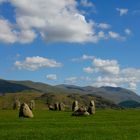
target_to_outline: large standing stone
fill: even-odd
[[[64,111],[65,110],[64,105],[61,101],[59,104],[59,111]]]
[[[78,109],[79,110],[74,111],[72,115],[75,116],[88,116],[89,114],[89,112],[87,112],[86,108],[82,107]]]
[[[78,105],[78,101],[74,101],[72,105],[72,111],[74,111],[78,110],[79,106]]]
[[[33,100],[31,100],[29,106],[31,110],[34,110],[35,108],[35,101]]]
[[[59,110],[59,103],[57,101],[54,105],[54,110]]]
[[[91,100],[89,105],[88,112],[91,114],[95,114],[95,104],[94,100]]]
[[[19,110],[20,108],[20,102],[17,98],[14,102],[13,107],[14,110]]]
[[[29,107],[26,103],[23,103],[20,108],[19,113],[19,117],[22,117],[33,118],[33,114]]]

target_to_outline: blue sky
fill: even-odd
[[[0,0],[0,74],[0,78],[4,79],[19,80],[30,80],[48,83],[49,84],[74,84],[82,86],[90,85],[95,86],[121,86],[136,91],[139,95],[140,91],[139,87],[140,85],[140,49],[139,45],[140,35],[139,29],[140,21],[140,0],[131,1],[133,0],[110,0],[106,1],[102,0],[77,0],[79,1],[71,0],[61,0],[58,5],[58,0],[25,0],[21,1],[17,0]]]

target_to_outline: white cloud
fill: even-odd
[[[132,90],[136,90],[137,86],[137,84],[132,82],[129,83],[129,88]]]
[[[87,76],[79,76],[81,77],[74,76],[70,76],[72,77],[68,77],[65,79],[65,83],[71,84],[75,84],[81,82],[89,82],[93,80],[89,77]]]
[[[96,82],[95,83],[93,83],[93,86],[101,87],[101,86],[112,86],[112,87],[117,87],[118,85],[116,84],[116,81],[113,80],[116,80],[116,79],[113,79],[109,77],[101,77],[101,76],[97,77]],[[113,82],[112,82],[113,81]]]
[[[125,77],[131,77],[132,81],[139,82],[140,82],[140,69],[132,68],[124,68],[126,69],[122,69],[121,72],[122,75],[125,75]]]
[[[134,91],[136,91],[138,86],[140,83],[140,68],[124,68],[122,69],[119,64],[117,60],[104,59],[96,58],[94,55],[93,59],[92,57],[88,57],[91,58],[90,60],[92,60],[92,65],[87,67],[84,67],[83,70],[84,72],[92,74],[92,75],[89,76],[91,77],[87,77],[83,76],[79,77],[73,76],[74,77],[69,77],[66,79],[67,83],[71,83],[73,84],[78,83],[85,82],[93,86],[101,87],[102,86],[122,87],[128,88]],[[88,59],[82,59],[85,58],[89,58],[87,57],[83,57],[84,55],[77,60],[88,60]]]
[[[109,75],[105,73],[104,72],[103,76],[98,76],[95,81],[92,85],[95,86],[99,87],[102,86],[110,86],[117,87],[121,86],[122,87],[126,87],[134,91],[138,88],[137,87],[140,83],[140,69],[130,68],[121,69],[119,68],[120,70],[114,75],[113,73],[109,73],[111,74]]]
[[[34,57],[26,57],[24,61],[17,61],[15,62],[15,66],[19,69],[23,69],[33,71],[37,70],[41,68],[51,68],[60,67],[63,65],[60,63],[55,61],[55,60],[42,57],[36,56]]]
[[[98,26],[98,28],[104,29],[108,29],[112,26],[106,23],[100,23],[96,26]]]
[[[80,82],[81,80],[84,81],[89,82],[87,81],[92,81],[92,79],[90,77],[86,76],[83,76],[79,77]]]
[[[104,35],[106,34],[102,31],[99,31],[98,34],[98,39],[107,39],[107,35]]]
[[[118,33],[111,31],[109,31],[108,34],[109,34],[109,38],[115,39],[118,40],[125,40],[126,38],[122,36]]]
[[[81,0],[81,5],[85,7],[94,7],[94,4],[93,3],[88,1],[89,0]]]
[[[69,77],[65,79],[65,83],[74,84],[77,82],[78,78],[74,76],[70,77]]]
[[[35,38],[37,32],[41,34],[42,38],[48,42],[71,42],[69,43],[75,42],[79,43],[88,42],[95,42],[99,41],[97,39],[94,31],[92,22],[88,22],[85,18],[80,12],[77,8],[77,1],[73,0],[61,0],[58,4],[57,0],[28,0],[21,1],[17,0],[11,0],[10,2],[16,9],[16,16],[17,28],[19,28],[19,32],[25,30],[29,32],[24,34],[28,33],[29,39],[27,39],[28,37],[25,39],[25,35],[22,40],[23,43],[30,42]]]
[[[80,10],[77,7],[77,5],[78,1],[74,0],[61,0],[58,4],[58,0],[26,0],[22,1],[16,0],[7,1],[12,4],[15,8],[15,19],[16,23],[11,27],[11,24],[7,22],[1,25],[2,29],[4,25],[7,29],[5,34],[5,31],[1,32],[1,36],[8,35],[8,37],[4,37],[3,41],[2,36],[0,41],[4,42],[13,43],[17,42],[22,43],[31,43],[36,37],[40,35],[46,42],[58,42],[79,43],[84,43],[89,42],[96,43],[100,40],[103,39],[107,39],[107,35],[102,31],[96,31],[96,28],[105,29],[109,29],[111,25],[104,23],[100,23],[96,25],[94,21],[90,20],[86,20],[85,16],[81,14]],[[92,6],[95,5],[91,2],[86,0],[82,0],[81,3],[86,6]],[[119,38],[120,40],[120,36],[114,37],[116,34],[112,32],[110,36],[112,38]]]
[[[31,43],[36,37],[36,33],[32,30],[22,30],[20,33],[18,38],[20,43]]]
[[[128,13],[128,9],[122,8],[117,8],[115,9],[119,12],[120,16],[126,15]]]
[[[117,61],[115,60],[104,60],[99,58],[95,58],[93,61],[93,65],[98,71],[109,74],[114,74],[115,75],[119,73],[120,69]]]
[[[13,43],[17,41],[16,33],[13,29],[12,31],[12,26],[7,20],[1,19],[0,20],[0,42],[9,43]]]
[[[132,33],[130,29],[126,28],[125,31],[126,34],[129,35]]]
[[[95,70],[91,67],[87,67],[83,68],[83,71],[87,73],[93,73],[94,71]]]
[[[79,61],[92,60],[94,59],[94,56],[89,55],[85,54],[83,54],[82,57],[78,58],[73,58],[72,61]]]
[[[57,75],[55,74],[49,74],[45,76],[47,77],[46,78],[49,80],[57,80]]]
[[[110,75],[111,76],[101,76],[97,77],[96,82],[93,84],[99,87],[102,86],[111,86],[115,87],[122,86],[124,84],[128,84],[129,86],[131,82],[132,84],[131,79],[130,77],[125,77],[121,75],[114,76]]]

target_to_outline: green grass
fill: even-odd
[[[71,116],[71,112],[58,112],[48,111],[42,110],[44,111],[35,111],[34,113],[35,117],[32,119],[19,119],[18,117],[18,113],[17,111],[7,110],[0,110],[0,140],[140,140],[140,110],[101,110],[97,111],[95,116],[81,117],[77,117]]]

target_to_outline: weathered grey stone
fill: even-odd
[[[19,113],[19,117],[22,117],[33,118],[33,114],[29,107],[26,103],[23,103],[20,108]]]
[[[29,104],[30,109],[33,110],[35,109],[35,101],[33,100],[31,100]]]
[[[88,116],[89,114],[85,108],[82,107],[78,109],[79,110],[74,111],[72,115],[75,116]]]
[[[72,105],[72,111],[74,111],[78,110],[79,107],[78,102],[79,101],[74,101]]]
[[[49,110],[54,110],[54,106],[50,105],[48,105]]]
[[[91,99],[90,104],[88,108],[88,112],[91,114],[95,114],[95,102],[92,100]]]
[[[59,103],[57,101],[54,105],[54,110],[59,110]]]
[[[61,101],[59,104],[59,111],[64,111],[65,110],[65,106]]]
[[[14,110],[19,110],[20,108],[20,102],[17,98],[14,102],[13,107]]]

